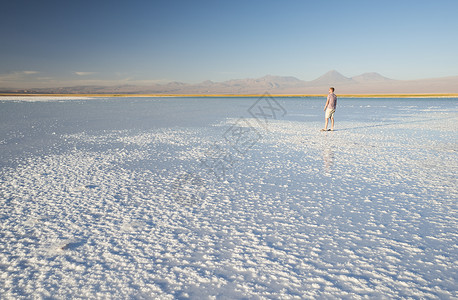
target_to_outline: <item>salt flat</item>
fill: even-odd
[[[457,234],[457,139],[458,99],[339,99],[335,132],[319,132],[323,125],[323,98],[265,98],[139,98],[55,99],[29,102],[25,99],[0,99],[1,184],[0,189],[0,298],[162,298],[275,298],[296,299],[326,297],[343,298],[457,298]]]

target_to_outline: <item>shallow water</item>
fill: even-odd
[[[46,297],[83,296],[200,298],[209,296],[244,297],[381,297],[456,297],[457,226],[456,199],[458,99],[339,99],[334,132],[319,132],[324,124],[324,98],[106,98],[39,101],[0,101],[1,196],[0,295],[7,298],[35,295]]]

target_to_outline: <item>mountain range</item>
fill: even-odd
[[[79,86],[52,88],[41,88],[24,90],[10,89],[2,89],[0,92],[25,93],[68,94],[176,94],[198,94],[202,95],[209,94],[262,94],[266,92],[273,94],[326,94],[330,86],[335,87],[337,94],[378,94],[401,93],[409,94],[424,93],[458,93],[458,76],[415,80],[396,80],[385,77],[377,73],[366,73],[352,77],[347,77],[336,71],[332,70],[312,81],[305,81],[289,76],[275,76],[269,75],[255,79],[237,79],[220,82],[214,82],[209,80],[195,84],[190,84],[179,82],[170,82],[166,84],[153,84],[145,86],[131,85],[103,86]]]

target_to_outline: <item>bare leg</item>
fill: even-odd
[[[331,130],[334,130],[334,119],[335,118],[331,117]]]
[[[327,130],[329,118],[325,118],[325,125],[324,129]]]

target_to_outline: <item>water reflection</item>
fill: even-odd
[[[334,152],[331,146],[329,146],[323,149],[324,174],[327,176],[329,176],[331,175],[332,167],[334,163],[335,155],[334,157]]]

